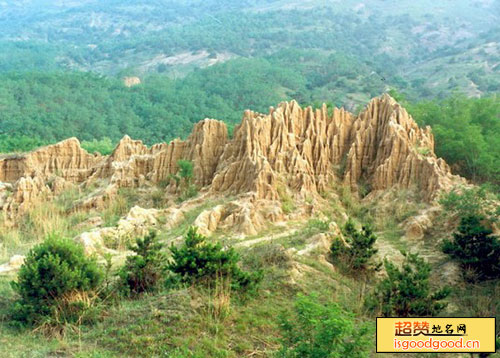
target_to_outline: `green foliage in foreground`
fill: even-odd
[[[473,270],[479,279],[496,279],[500,278],[500,241],[496,236],[492,235],[492,230],[482,225],[481,221],[485,219],[480,216],[471,215],[471,216],[462,217],[457,230],[453,235],[453,239],[444,241],[442,246],[443,252],[447,253],[453,258],[459,261],[464,270]]]
[[[158,240],[155,232],[151,232],[143,238],[137,238],[135,244],[129,248],[136,254],[128,256],[125,264],[120,271],[119,275],[124,287],[128,293],[137,294],[152,291],[156,289],[165,271],[165,266],[166,258],[162,251],[163,246]]]
[[[367,306],[372,309],[377,313],[387,317],[394,316],[402,317],[421,316],[435,316],[448,305],[442,302],[451,292],[447,287],[433,292],[430,286],[429,280],[431,272],[431,266],[416,254],[404,253],[405,259],[400,269],[392,262],[385,260],[384,264],[387,276],[377,284],[372,295],[367,298]]]
[[[371,349],[370,344],[372,339],[369,328],[364,324],[357,322],[353,314],[342,310],[337,303],[328,303],[324,304],[319,301],[317,295],[299,295],[294,305],[293,315],[289,316],[283,316],[281,325],[283,334],[282,348],[275,356],[281,358],[306,358],[335,357],[366,358],[370,356]]]
[[[334,261],[340,261],[348,267],[348,268],[356,270],[360,269],[364,270],[373,269],[378,269],[379,265],[372,262],[373,256],[379,251],[374,248],[377,238],[369,226],[363,226],[361,230],[357,230],[353,221],[349,219],[342,229],[345,242],[340,238],[336,238],[332,243],[331,248],[331,254]]]
[[[186,235],[184,244],[180,247],[171,246],[170,250],[172,254],[172,262],[168,265],[168,269],[178,277],[181,282],[209,284],[213,283],[218,276],[228,277],[231,281],[234,288],[238,288],[247,289],[253,287],[261,278],[261,272],[252,273],[243,271],[238,265],[240,257],[233,248],[224,249],[221,244],[207,242],[207,238],[197,232],[196,227],[191,227],[188,231]]]
[[[19,297],[13,308],[13,319],[30,324],[39,323],[46,317],[55,317],[60,321],[74,321],[76,317],[72,313],[80,311],[79,307],[84,309],[86,299],[81,300],[86,294],[96,290],[102,281],[103,274],[95,259],[86,257],[81,246],[68,239],[62,239],[53,237],[48,239],[43,243],[34,247],[28,254],[24,263],[19,271],[18,280],[12,284]]]

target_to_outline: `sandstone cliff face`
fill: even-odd
[[[355,190],[361,182],[372,190],[385,190],[397,184],[405,188],[414,186],[421,190],[427,200],[432,200],[439,191],[447,187],[458,178],[451,175],[448,165],[434,155],[434,141],[430,128],[420,129],[407,112],[387,94],[371,101],[365,110],[357,117],[341,109],[334,109],[333,114],[329,115],[325,106],[319,110],[303,109],[295,102],[283,103],[266,115],[247,111],[240,126],[235,129],[235,137],[228,145],[222,156],[211,189],[217,191],[245,192],[254,191],[258,198],[279,199],[277,189],[281,182],[293,191],[304,195],[323,191],[340,180],[348,184]]]
[[[168,179],[169,175],[177,173],[178,169],[177,164],[178,160],[184,159],[193,161],[195,182],[202,187],[211,183],[219,159],[227,141],[227,129],[224,123],[216,120],[206,119],[195,125],[192,133],[185,142],[177,139],[168,144],[164,143],[157,144],[148,149],[141,141],[133,140],[127,135],[120,141],[111,155],[105,159],[104,163],[99,165],[92,178],[110,178],[111,182],[121,187],[132,187],[139,186],[147,182],[156,183]]]
[[[259,230],[264,220],[279,221],[285,216],[277,203],[286,195],[302,200],[345,183],[355,190],[361,185],[369,191],[380,191],[396,186],[405,188],[414,187],[422,191],[425,200],[432,201],[438,193],[461,179],[451,174],[448,165],[434,155],[434,141],[430,128],[420,129],[407,112],[387,94],[373,100],[358,117],[342,109],[335,109],[330,114],[325,105],[320,109],[302,108],[294,101],[281,104],[265,115],[246,110],[241,124],[234,130],[234,138],[228,139],[225,123],[207,118],[195,125],[192,134],[184,141],[178,140],[149,147],[125,135],[110,156],[92,155],[82,149],[75,138],[22,155],[0,158],[0,181],[7,183],[3,188],[12,187],[10,195],[2,194],[1,209],[11,215],[23,211],[41,197],[53,195],[67,184],[86,185],[97,181],[107,183],[108,188],[101,188],[102,194],[89,199],[83,203],[85,207],[97,207],[111,199],[118,188],[154,185],[169,180],[169,176],[176,173],[178,159],[186,159],[194,162],[194,182],[209,195],[239,194],[240,199],[227,207],[220,207],[214,212],[206,212],[198,221],[209,231],[215,230],[218,225],[237,226],[244,232],[253,233]]]
[[[0,181],[10,184],[12,191],[0,200],[0,208],[8,219],[13,219],[17,213],[21,213],[28,209],[34,203],[53,194],[58,194],[73,183],[82,183],[89,178],[95,169],[96,165],[102,161],[102,156],[90,154],[80,147],[79,141],[74,137],[53,145],[44,147],[28,153],[20,155],[6,156],[0,159]]]
[[[426,199],[431,201],[440,190],[449,187],[456,178],[452,176],[448,165],[441,159],[436,158],[434,151],[434,140],[430,128],[420,129],[407,112],[388,95],[384,95],[379,99],[373,100],[354,122],[351,131],[350,147],[347,158],[347,166],[344,181],[356,188],[361,179],[370,186],[372,190],[384,190],[396,185],[406,188],[416,186],[423,194]]]
[[[59,143],[41,148],[25,154],[9,156],[0,159],[0,181],[5,182],[14,182],[23,177],[37,177],[48,178],[55,175],[71,182],[82,182],[88,178],[94,169],[96,164],[100,162],[102,158],[98,155],[90,154],[80,147],[78,139],[74,138],[70,138]]]
[[[212,184],[212,190],[217,191],[245,192],[254,191],[259,199],[279,200],[278,185],[285,185],[294,191],[305,194],[324,189],[333,182],[336,176],[335,166],[339,164],[348,147],[349,132],[353,119],[351,114],[343,110],[335,109],[333,115],[329,116],[325,105],[321,110],[314,111],[310,108],[303,109],[295,101],[280,104],[277,109],[272,108],[268,116],[247,111],[240,126],[235,129],[235,137],[227,147],[222,157]]]

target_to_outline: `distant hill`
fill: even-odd
[[[97,1],[34,1],[0,2],[0,71],[63,69],[83,70],[115,75],[124,72],[135,74],[162,72],[174,77],[183,76],[194,68],[207,66],[236,57],[261,57],[289,48],[320,50],[327,53],[339,52],[356,58],[387,77],[394,73],[406,77],[406,68],[444,56],[450,51],[460,54],[470,46],[481,46],[484,42],[483,37],[500,22],[500,1],[439,0],[435,1],[391,1],[387,0],[361,1],[292,1],[270,0],[146,1],[116,0],[103,2]],[[488,56],[481,53],[479,60],[488,61]],[[405,81],[420,80],[410,75]],[[431,72],[427,71],[421,75],[425,78]],[[498,35],[498,29],[491,36]]]
[[[195,123],[207,117],[223,120],[231,128],[241,120],[241,112],[249,108],[265,113],[275,103],[296,99],[300,104],[317,106],[324,102],[356,112],[372,97],[393,90],[403,94],[411,104],[424,100],[441,101],[458,93],[470,97],[492,97],[497,103],[500,84],[500,0],[468,1],[429,0],[421,1],[293,1],[269,0],[147,1],[115,0],[103,1],[22,1],[0,3],[0,152],[26,150],[73,136],[85,141],[104,140],[103,144],[115,143],[126,133],[149,144],[187,136]],[[490,153],[493,147],[496,129],[487,128],[472,113],[466,120],[473,124],[478,122],[487,144],[481,146],[481,152]],[[456,116],[450,115],[439,121],[440,112],[432,106],[435,115],[427,125],[456,121]],[[139,85],[128,88],[123,83],[124,78],[134,78]]]

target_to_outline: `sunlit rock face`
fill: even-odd
[[[432,200],[439,191],[448,187],[459,178],[451,175],[448,165],[434,155],[434,139],[429,127],[421,130],[408,113],[388,95],[373,99],[359,117],[340,109],[335,109],[329,114],[325,105],[322,109],[302,108],[294,101],[281,104],[267,115],[247,111],[241,124],[235,130],[234,139],[229,142],[221,157],[212,185],[212,190],[242,192],[252,191],[257,193],[257,198],[278,199],[277,182],[282,183],[293,191],[306,194],[322,191],[335,182],[342,181],[356,190],[361,182],[372,190],[384,190],[396,185],[406,188],[417,187],[423,191],[426,200]]]
[[[11,219],[23,212],[38,200],[45,200],[69,187],[77,185],[84,187],[93,183],[105,183],[99,194],[81,203],[86,207],[98,207],[109,201],[120,187],[134,187],[151,186],[162,183],[166,191],[172,191],[175,184],[170,175],[177,173],[179,159],[191,160],[194,165],[194,183],[211,195],[235,195],[241,197],[229,207],[218,208],[217,213],[206,213],[207,230],[212,231],[219,225],[237,226],[246,232],[255,232],[268,220],[275,221],[283,219],[283,213],[276,203],[285,195],[300,199],[314,197],[338,185],[347,185],[355,192],[362,187],[365,193],[381,191],[394,187],[419,189],[425,201],[432,201],[440,191],[445,190],[464,179],[452,175],[447,164],[434,155],[434,139],[429,127],[421,129],[406,111],[390,96],[384,95],[372,100],[358,116],[341,109],[328,110],[325,104],[321,109],[302,108],[294,101],[282,103],[265,114],[246,111],[240,124],[235,128],[233,138],[229,139],[226,125],[221,121],[206,119],[196,124],[191,135],[185,140],[177,140],[148,147],[141,142],[125,135],[109,157],[89,153],[82,149],[78,140],[73,138],[28,153],[0,158],[0,180],[3,184],[0,193],[0,209]],[[312,208],[304,208],[303,215],[311,214]]]

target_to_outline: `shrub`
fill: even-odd
[[[248,288],[256,284],[260,278],[260,272],[254,273],[243,272],[238,265],[240,258],[238,254],[231,248],[224,250],[221,244],[217,243],[208,243],[206,237],[198,233],[196,228],[191,227],[186,235],[184,244],[178,248],[172,245],[170,249],[172,256],[172,262],[168,265],[168,269],[179,278],[181,282],[188,283],[197,283],[208,284],[213,283],[217,276],[230,277],[233,288]]]
[[[485,216],[485,219],[493,222],[497,221],[500,214],[500,207],[496,204],[498,199],[493,193],[488,190],[488,186],[484,185],[483,186],[470,188],[470,189],[461,187],[455,188],[441,197],[439,202],[447,212],[457,217],[476,216]]]
[[[114,148],[114,146],[110,138],[106,137],[101,138],[100,140],[94,139],[91,141],[82,141],[81,143],[81,147],[90,153],[94,153],[97,152],[101,154],[102,155],[109,155],[113,152]]]
[[[152,231],[143,238],[137,238],[135,244],[129,248],[136,253],[136,255],[128,256],[125,264],[119,273],[123,286],[128,293],[138,294],[155,290],[165,271],[165,264],[166,259],[164,253],[161,252],[163,245],[158,241],[156,233]]]
[[[164,207],[166,201],[165,192],[165,191],[161,189],[158,189],[151,192],[151,199],[152,203],[155,208],[159,208]]]
[[[276,357],[287,358],[345,357],[356,358],[370,357],[370,339],[368,326],[356,322],[353,314],[343,310],[335,303],[321,304],[316,295],[299,295],[295,302],[292,315],[283,316],[281,325],[283,333],[282,346]]]
[[[269,244],[256,245],[250,248],[244,258],[245,265],[253,269],[257,269],[274,267],[286,269],[291,268],[292,264],[292,260],[291,256],[283,246],[279,244],[274,244]]]
[[[377,239],[377,238],[369,226],[363,226],[360,232],[357,230],[353,221],[349,219],[341,230],[345,239],[345,243],[341,238],[337,238],[332,242],[331,249],[331,255],[334,260],[346,265],[349,269],[374,270],[378,270],[380,265],[374,263],[372,257],[379,251],[373,247]]]
[[[196,185],[192,183],[194,170],[194,166],[193,162],[188,160],[180,159],[177,163],[179,169],[176,175],[170,175],[175,180],[177,185],[181,187],[181,192],[178,198],[177,202],[182,202],[188,199],[195,197],[198,193],[198,189]]]
[[[405,259],[401,269],[389,261],[385,259],[384,264],[387,275],[376,287],[372,295],[368,297],[367,302],[368,307],[377,311],[377,313],[387,317],[392,316],[404,317],[415,316],[434,316],[447,306],[440,301],[444,299],[450,294],[450,290],[445,288],[432,292],[429,283],[429,279],[431,271],[431,266],[416,254],[403,253]]]
[[[103,275],[95,259],[86,257],[82,247],[70,240],[52,237],[32,249],[28,254],[24,263],[20,269],[17,282],[12,283],[14,290],[21,296],[14,306],[13,315],[14,319],[30,324],[40,323],[46,317],[57,317],[61,321],[72,322],[90,303],[89,295],[98,288],[102,280]]]
[[[189,199],[197,196],[198,194],[198,188],[193,184],[188,184],[182,191],[178,198],[177,202],[180,203]]]
[[[277,188],[278,195],[280,199],[281,205],[282,210],[284,214],[289,214],[295,210],[295,204],[293,198],[289,195],[287,191],[286,186],[282,185],[278,185]]]
[[[177,161],[177,164],[179,168],[178,175],[183,179],[187,181],[191,181],[193,177],[193,170],[194,166],[192,161],[181,159]]]
[[[468,216],[462,217],[457,231],[453,235],[453,240],[444,240],[442,248],[443,252],[448,254],[453,258],[459,261],[464,271],[472,270],[478,275],[479,279],[493,279],[500,278],[500,241],[497,237],[492,235],[492,231],[481,224],[484,217],[477,215]]]
[[[319,233],[323,233],[327,232],[330,228],[330,221],[326,220],[316,219],[309,219],[306,226],[306,232],[307,230],[308,234],[313,235]]]

